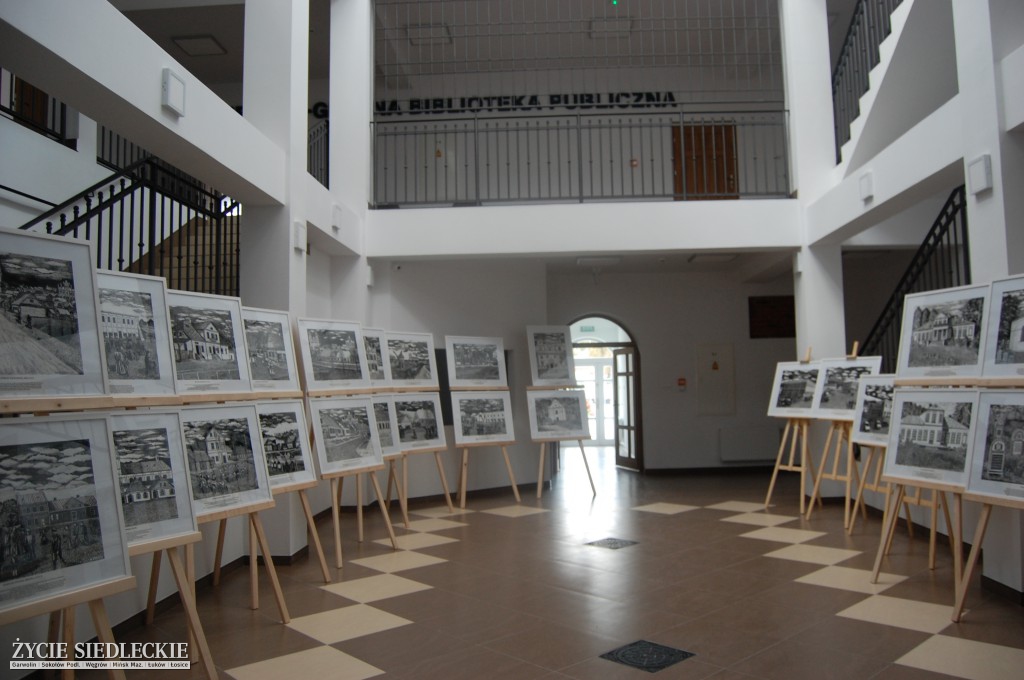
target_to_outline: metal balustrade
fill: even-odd
[[[77,116],[68,116],[68,106],[7,70],[0,68],[0,112],[21,124],[74,149],[78,143],[74,133],[77,129]]]

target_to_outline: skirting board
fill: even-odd
[[[779,444],[784,424],[774,425],[744,426],[719,429],[718,443],[719,447],[718,453],[720,461],[729,463],[773,461],[777,458]]]

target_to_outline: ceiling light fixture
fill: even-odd
[[[172,41],[186,54],[193,57],[226,55],[227,51],[223,47],[212,35],[199,35],[195,36],[189,36],[171,37]]]

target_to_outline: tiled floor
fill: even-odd
[[[971,584],[965,620],[951,624],[952,559],[943,546],[934,572],[927,569],[928,547],[920,530],[913,541],[900,531],[878,584],[869,583],[881,522],[873,515],[848,537],[842,529],[842,505],[829,503],[808,521],[799,517],[795,475],[781,477],[768,511],[762,505],[770,476],[765,471],[723,475],[641,476],[596,464],[603,454],[589,453],[599,492],[593,499],[578,456],[569,456],[553,487],[537,502],[532,487],[523,486],[523,504],[516,505],[510,491],[470,497],[467,510],[451,515],[436,503],[412,502],[413,528],[407,531],[394,510],[401,551],[392,551],[378,513],[367,513],[366,542],[356,543],[353,512],[343,514],[344,569],[334,571],[335,583],[324,585],[315,558],[278,570],[293,621],[280,624],[267,584],[261,583],[261,610],[248,610],[248,570],[233,570],[218,589],[200,588],[198,607],[221,676],[238,680],[399,678],[490,679],[645,678],[652,675],[599,657],[604,653],[640,639],[695,653],[653,677],[792,680],[828,678],[921,680],[957,677],[996,680],[1024,677],[1024,609]],[[162,613],[152,626],[120,632],[120,641],[184,640],[181,611]],[[585,545],[608,537],[637,543],[616,549]],[[334,554],[329,517],[319,527],[328,555]],[[177,680],[203,677],[199,668],[167,673]],[[137,677],[155,680],[163,674],[150,672]]]

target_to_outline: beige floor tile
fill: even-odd
[[[976,680],[1007,680],[1013,678],[1020,678],[1024,672],[1024,650],[944,636],[936,636],[929,639],[897,660],[895,664]]]
[[[352,563],[386,573],[391,573],[446,562],[447,560],[411,551],[399,551],[371,557],[355,559]]]
[[[446,504],[440,506],[410,510],[410,514],[433,518],[440,518],[442,519],[475,512],[475,510],[456,506],[451,511]]]
[[[413,531],[422,532],[429,532],[468,526],[466,523],[440,518],[429,518],[431,519],[412,520],[408,528]]]
[[[904,580],[908,577],[883,572],[879,574],[878,583],[871,583],[871,571],[837,566],[829,566],[796,579],[800,583],[822,586],[873,595],[878,594]]]
[[[859,555],[860,551],[796,544],[766,554],[765,556],[782,559],[825,565],[833,565]]]
[[[704,506],[708,509],[718,510],[731,512],[744,513],[763,511],[765,507],[763,503],[757,503],[742,501],[726,501],[706,506]]]
[[[799,519],[798,517],[785,515],[773,515],[756,512],[749,512],[722,518],[722,521],[768,527],[773,527]]]
[[[950,617],[952,613],[952,606],[941,605],[879,595],[874,595],[855,605],[837,613],[838,616],[936,634],[950,625]]]
[[[322,589],[360,603],[367,603],[399,596],[433,588],[433,586],[421,583],[389,573],[370,577],[323,586]]]
[[[364,604],[358,604],[308,616],[296,618],[287,624],[289,628],[327,644],[331,644],[387,630],[412,623],[408,620]]]
[[[767,527],[752,532],[741,534],[742,537],[754,539],[795,544],[803,543],[825,535],[825,532],[812,531],[779,527]]]
[[[383,671],[356,658],[327,646],[324,646],[226,670],[230,676],[239,680],[277,680],[288,677],[329,678],[333,680],[361,680],[382,675]]]
[[[456,542],[458,539],[421,532],[412,534],[397,536],[396,541],[398,548],[402,550],[416,550],[424,548]],[[375,543],[386,546],[391,546],[391,542],[390,538],[376,539]]]
[[[697,506],[678,504],[666,502],[659,502],[650,504],[632,507],[633,510],[669,515],[673,515],[689,511],[698,509]]]
[[[480,512],[501,516],[514,518],[549,512],[547,509],[517,505],[508,506],[483,510]]]

